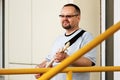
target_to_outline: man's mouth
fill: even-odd
[[[69,22],[68,21],[64,21],[63,24],[64,25],[69,25]]]

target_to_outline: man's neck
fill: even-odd
[[[79,26],[78,28],[66,30],[66,35],[70,35],[71,34],[79,29]]]

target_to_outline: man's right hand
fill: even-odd
[[[43,62],[35,67],[36,68],[45,68],[47,61],[43,61]],[[43,73],[38,73],[40,74],[35,74],[35,78],[37,79],[42,76]]]

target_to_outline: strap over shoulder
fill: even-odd
[[[84,32],[87,32],[85,30],[81,30],[81,31],[68,41],[64,44],[66,45],[69,41],[70,45],[68,46],[71,46],[78,38],[82,36]]]

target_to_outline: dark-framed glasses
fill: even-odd
[[[79,15],[77,14],[73,15],[59,15],[60,18],[71,18]]]

